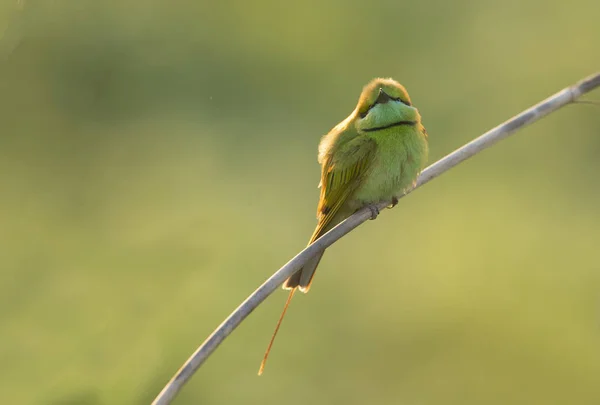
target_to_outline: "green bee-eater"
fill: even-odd
[[[376,78],[364,87],[354,111],[344,120],[332,129],[320,142],[318,160],[322,167],[320,187],[321,191],[317,211],[318,224],[310,240],[309,245],[356,211],[367,206],[371,208],[374,220],[378,213],[376,204],[383,201],[397,202],[397,198],[415,185],[417,177],[426,164],[428,153],[427,134],[422,124],[419,112],[412,104],[405,87],[392,79]],[[310,288],[316,268],[324,252],[320,252],[284,283],[283,288],[291,290],[264,357],[259,372],[261,374],[273,342],[291,299],[296,289],[306,293]]]

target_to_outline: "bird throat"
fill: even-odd
[[[378,127],[369,128],[363,129],[363,131],[368,132],[372,132],[390,128],[398,126],[414,126],[418,123],[415,121],[400,121],[386,125]]]

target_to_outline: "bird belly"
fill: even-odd
[[[415,129],[400,131],[393,133],[382,134],[376,140],[378,144],[376,156],[370,168],[365,175],[361,183],[351,197],[353,208],[357,209],[369,204],[392,199],[392,197],[401,195],[413,187],[415,181],[423,167],[427,158],[427,143],[424,135]]]

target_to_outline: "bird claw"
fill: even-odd
[[[380,212],[378,208],[375,204],[371,204],[367,206],[368,208],[371,212],[371,220],[375,220],[379,214]]]
[[[393,208],[394,207],[398,204],[399,200],[396,196],[393,196],[391,202],[392,200],[391,206],[390,204],[389,208]]]

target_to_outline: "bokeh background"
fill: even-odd
[[[406,85],[428,128],[433,161],[541,99],[600,68],[600,4],[595,0],[551,1],[316,1],[294,2],[267,1],[13,0],[0,5],[0,403],[61,405],[148,404],[192,351],[252,290],[304,246],[314,227],[319,171],[315,153],[320,137],[352,111],[362,86],[374,76],[392,76]],[[273,295],[228,339],[182,391],[175,404],[580,404],[600,404],[600,158],[600,106],[574,105],[565,108],[472,159],[404,199],[396,209],[361,227],[328,250],[309,296],[298,296],[291,306],[263,378],[255,375],[286,294]]]

